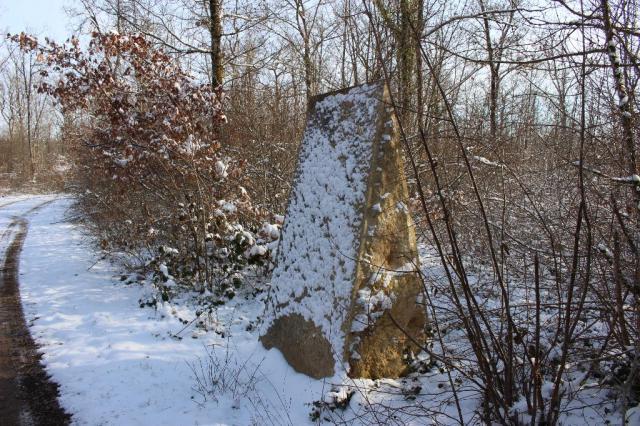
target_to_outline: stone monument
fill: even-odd
[[[418,261],[415,232],[406,203],[408,192],[403,169],[403,155],[386,85],[374,82],[314,97],[309,106],[306,128],[300,150],[298,169],[285,218],[260,339],[266,348],[277,347],[295,370],[315,378],[328,377],[345,370],[351,377],[376,378],[402,376],[407,370],[407,354],[418,349],[414,342],[424,342],[426,314],[422,298],[422,284],[417,273]]]

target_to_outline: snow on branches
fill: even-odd
[[[66,114],[77,114],[83,127],[82,138],[85,146],[91,148],[94,156],[101,157],[100,166],[112,177],[126,181],[141,179],[153,173],[170,171],[187,178],[195,170],[217,181],[225,179],[232,171],[227,162],[217,156],[219,146],[216,133],[220,124],[226,121],[221,105],[221,92],[213,91],[209,85],[195,83],[191,77],[181,69],[179,63],[154,46],[143,35],[130,35],[93,33],[87,48],[83,49],[76,37],[61,45],[47,39],[43,45],[34,37],[22,33],[8,37],[23,50],[37,52],[38,59],[48,66],[42,72],[44,80],[38,90],[54,96]],[[220,164],[224,164],[224,170],[221,174]]]
[[[223,155],[218,137],[221,125],[227,121],[222,109],[222,92],[195,80],[181,68],[179,61],[164,52],[141,35],[95,32],[85,46],[76,37],[61,45],[47,39],[43,43],[24,33],[7,37],[22,50],[34,53],[44,66],[39,90],[53,97],[61,107],[66,120],[72,123],[67,142],[77,146],[76,176],[80,189],[86,189],[88,208],[108,247],[129,248],[136,244],[158,249],[159,255],[154,260],[159,277],[166,279],[170,275],[182,284],[191,284],[196,288],[214,290],[227,269],[268,257],[268,250],[254,249],[249,259],[243,255],[257,240],[235,242],[241,221],[246,227],[257,220],[247,192],[241,186],[243,161]],[[162,247],[173,247],[177,251],[168,254]],[[224,252],[233,252],[233,256],[219,256]]]

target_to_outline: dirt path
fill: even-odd
[[[14,218],[2,235],[2,240],[13,238],[7,248],[0,273],[0,425],[5,426],[19,425],[23,426],[34,425],[68,425],[71,417],[58,404],[58,386],[51,381],[40,362],[41,356],[25,322],[19,292],[19,258],[28,229],[27,216],[51,202],[47,201],[31,209],[21,216]]]

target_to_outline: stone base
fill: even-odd
[[[265,348],[270,349],[274,347],[280,350],[287,361],[296,371],[317,379],[334,375],[334,368],[335,362],[330,345],[323,335],[321,330],[312,322],[305,319],[300,314],[294,314],[276,319],[266,333],[260,339]]]

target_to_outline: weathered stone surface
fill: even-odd
[[[423,287],[417,275],[417,254],[415,234],[406,203],[408,192],[403,170],[402,152],[396,129],[397,124],[388,104],[388,92],[383,83],[359,86],[319,96],[311,103],[294,187],[288,208],[277,257],[261,340],[266,348],[277,347],[295,370],[317,378],[330,376],[341,370],[347,370],[350,376],[372,378],[401,376],[406,369],[404,354],[417,349],[412,340],[424,342],[425,311],[418,302]]]
[[[315,378],[320,378],[334,375],[334,361],[330,346],[322,331],[317,325],[298,314],[292,314],[275,319],[265,336],[260,339],[267,349],[274,347],[279,348],[290,365],[296,370]]]

